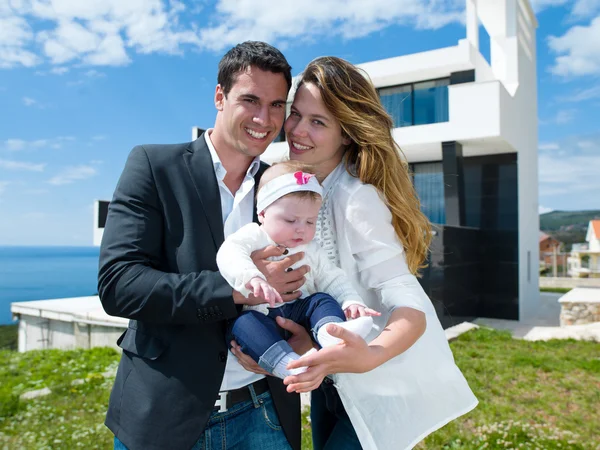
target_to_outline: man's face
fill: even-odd
[[[254,67],[249,67],[246,71],[238,73],[235,82],[226,97],[220,85],[216,86],[215,103],[218,110],[215,130],[226,147],[222,150],[233,150],[250,157],[255,157],[261,155],[280,132],[285,116],[285,106],[288,90],[288,86],[283,74],[264,71]]]

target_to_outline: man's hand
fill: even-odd
[[[276,303],[281,303],[282,299],[279,293],[268,283],[263,279],[259,277],[254,277],[247,283],[246,288],[253,290],[254,297],[258,298],[262,298],[266,302],[272,307],[274,307]]]
[[[382,314],[374,310],[365,306],[357,304],[353,304],[344,309],[345,316],[347,320],[354,319],[365,316],[379,316]]]
[[[288,319],[287,320],[279,316],[276,319],[278,325],[282,328],[292,333],[292,336],[287,341],[295,352],[301,355],[306,353],[313,348],[313,342],[305,328],[298,324]],[[242,351],[238,343],[235,340],[231,342],[231,351],[237,358],[243,368],[253,373],[271,375],[263,369],[249,356]]]
[[[291,320],[278,316],[276,319],[277,325],[293,334],[287,341],[287,342],[298,355],[303,355],[313,348],[314,343],[306,329],[302,326]]]
[[[285,254],[286,248],[275,246],[269,246],[263,249],[254,251],[251,255],[252,260],[260,272],[265,276],[267,281],[275,290],[281,294],[282,301],[285,302],[297,299],[300,295],[299,290],[305,282],[304,275],[311,269],[306,265],[294,270],[290,270],[292,266],[303,258],[304,254],[301,252],[289,256],[280,261],[270,261],[266,259],[275,256],[280,256]]]

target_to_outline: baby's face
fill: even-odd
[[[281,198],[270,205],[259,218],[265,231],[276,244],[291,248],[308,243],[314,238],[316,227],[316,221],[321,204],[321,200],[303,199],[292,196],[287,196]]]

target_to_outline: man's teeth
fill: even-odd
[[[311,148],[308,146],[301,145],[295,142],[293,142],[294,147],[298,149],[299,150],[307,150]]]
[[[247,133],[251,135],[251,136],[255,138],[260,139],[264,138],[268,134],[267,132],[261,133],[254,131],[250,129],[246,128]]]

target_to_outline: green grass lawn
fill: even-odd
[[[540,287],[540,292],[559,293],[563,293],[563,294],[568,292],[573,289],[571,288],[570,288],[550,287]]]
[[[600,445],[600,344],[571,341],[531,342],[513,339],[506,332],[477,329],[464,334],[451,344],[456,360],[480,401],[480,405],[469,414],[453,422],[426,439],[418,449],[498,449],[515,448],[538,449],[598,449]],[[10,351],[0,351],[0,448],[33,449],[112,448],[112,435],[103,425],[104,415],[113,378],[104,378],[101,374],[115,367],[119,356],[114,350],[102,349],[64,351],[36,351],[20,354]],[[51,387],[54,392],[48,396],[26,401],[15,401],[23,391]],[[310,449],[310,425],[305,413],[303,424],[303,448]],[[72,384],[77,379],[87,380],[82,384]]]

